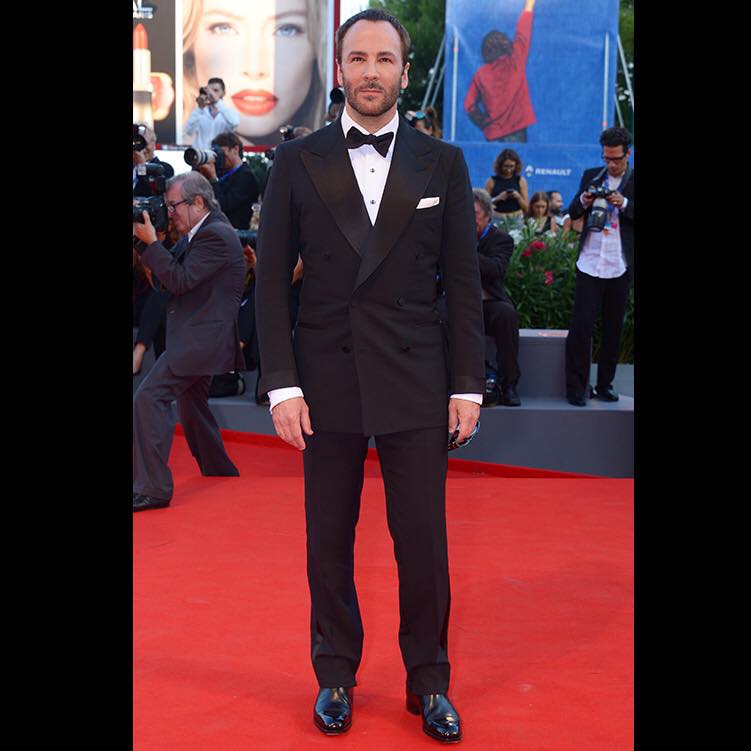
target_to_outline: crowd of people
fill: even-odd
[[[574,232],[581,237],[586,217],[579,211],[582,190],[575,196],[571,206],[566,207],[560,190],[536,191],[530,198],[521,158],[515,150],[505,147],[494,160],[491,174],[482,188],[473,189],[478,242],[477,249],[483,285],[484,330],[496,343],[496,362],[486,361],[486,389],[482,406],[519,406],[518,320],[504,280],[515,244],[506,231],[532,221],[536,235]],[[244,157],[243,142],[235,131],[236,119],[221,105],[225,85],[220,78],[211,78],[196,99],[196,116],[186,124],[186,132],[198,131],[195,142],[222,153],[220,172],[214,159],[194,168],[209,181],[220,208],[234,228],[245,231],[240,235],[246,264],[246,275],[238,323],[246,370],[257,370],[255,401],[267,406],[268,396],[258,391],[261,369],[255,326],[255,232],[250,228],[257,228],[264,181],[259,181]],[[166,310],[169,293],[134,251],[133,274],[134,325],[137,329],[133,355],[133,375],[140,373],[145,352],[152,347],[155,359],[164,351]],[[147,148],[134,152],[134,196],[151,194],[150,182],[136,175],[136,165],[146,161],[164,166],[167,178],[173,175],[172,167],[154,156],[155,136],[152,128],[145,127]],[[405,120],[418,131],[437,138],[442,138],[436,110],[430,106],[423,111],[405,111]],[[241,372],[215,373],[210,386],[211,397],[237,395],[246,387]],[[298,256],[290,288],[290,321],[294,328],[304,268],[302,258]],[[331,92],[327,121],[334,123],[340,115],[345,98],[338,87]],[[166,248],[172,248],[178,239],[170,219],[167,229],[157,233]],[[571,385],[566,396],[572,404],[583,404],[583,387]],[[312,131],[304,126],[289,126],[284,140],[303,137]],[[630,136],[621,129],[609,129],[609,139],[615,131],[626,149],[630,148]],[[609,394],[604,375],[592,393]],[[591,331],[578,346],[591,346]],[[568,355],[572,369],[576,355]]]

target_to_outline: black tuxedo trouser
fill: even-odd
[[[496,358],[502,386],[516,385],[520,377],[520,369],[518,364],[519,342],[519,334],[518,315],[512,303],[498,300],[483,300],[483,313],[485,333],[493,337],[496,345]]]
[[[174,399],[188,445],[203,475],[218,476],[238,476],[239,472],[226,453],[217,424],[208,405],[210,376],[178,376],[169,368],[166,351],[156,361],[137,389],[133,401],[134,450],[133,455],[133,492],[165,500],[171,500],[173,491],[172,473],[167,465],[175,427],[175,419],[171,404]]]
[[[591,360],[593,328],[598,314],[602,314],[601,339],[596,384],[598,391],[612,385],[620,352],[620,342],[629,289],[628,273],[609,279],[593,277],[577,269],[572,320],[567,337],[565,350],[566,388],[568,398],[587,397]]]
[[[446,650],[450,600],[445,511],[445,483],[447,468],[447,426],[375,436],[375,440],[385,487],[387,518],[398,568],[400,621],[399,643],[407,675],[407,688],[419,694],[448,692],[450,667]],[[358,520],[368,436],[317,431],[311,436],[305,436],[304,465],[308,579],[311,596],[311,655],[314,670],[320,687],[354,686],[362,652],[363,628],[353,576],[355,529]]]

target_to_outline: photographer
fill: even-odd
[[[133,155],[133,196],[150,196],[154,192],[148,175],[138,175],[138,164],[149,164],[160,165],[163,169],[163,175],[167,180],[174,175],[174,169],[170,164],[159,160],[155,155],[156,137],[154,130],[144,123],[135,123],[134,128]]]
[[[226,453],[216,421],[208,405],[209,382],[212,374],[242,368],[244,361],[239,341],[237,321],[245,274],[242,248],[236,232],[220,210],[209,182],[199,173],[192,171],[174,177],[168,182],[164,200],[174,228],[182,236],[172,253],[158,241],[150,210],[142,213],[141,222],[133,222],[133,232],[139,241],[135,246],[144,265],[157,275],[162,284],[171,294],[167,304],[166,348],[141,383],[134,396],[133,511],[162,508],[169,505],[174,490],[168,460],[174,429],[171,404],[174,399],[188,445],[204,476],[238,476],[239,472]]]
[[[634,259],[634,172],[629,166],[631,136],[628,130],[617,126],[603,131],[600,137],[605,167],[588,169],[583,174],[579,189],[569,208],[570,220],[584,219],[577,257],[575,295],[571,323],[566,341],[566,388],[568,402],[576,406],[585,406],[589,379],[593,327],[600,311],[602,318],[602,331],[596,387],[588,393],[590,397],[612,402],[619,399],[612,386],[620,349],[620,339],[630,284],[633,280]]]
[[[240,123],[240,117],[237,112],[222,101],[225,94],[225,86],[222,78],[210,78],[206,86],[200,87],[198,96],[196,100],[197,107],[192,111],[184,127],[185,136],[193,135],[192,144],[195,148],[208,149],[212,141],[219,133],[235,130]]]
[[[521,373],[518,362],[519,346],[519,330],[518,315],[505,286],[506,273],[514,250],[514,241],[510,235],[492,225],[493,204],[490,195],[483,189],[473,189],[475,224],[479,265],[482,289],[484,332],[495,339],[499,376],[500,403],[506,406],[520,406],[521,402],[517,392],[517,386]],[[495,399],[486,381],[486,397],[482,406],[493,406]]]
[[[211,147],[221,149],[223,156],[218,175],[216,160],[198,166],[197,170],[209,180],[223,212],[235,229],[248,229],[253,211],[253,204],[257,202],[259,194],[259,188],[252,170],[243,159],[243,146],[239,136],[231,132],[220,133],[212,140]]]

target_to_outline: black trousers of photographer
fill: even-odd
[[[168,355],[166,350],[156,361],[137,389],[133,399],[133,492],[164,500],[171,500],[173,492],[173,479],[168,463],[175,427],[175,416],[172,406],[173,400],[190,450],[204,476],[238,476],[239,472],[225,451],[219,428],[208,404],[210,376],[178,376],[170,369]]]
[[[593,329],[599,313],[602,317],[601,336],[596,385],[598,391],[603,391],[612,385],[620,352],[620,342],[630,283],[627,272],[619,277],[607,279],[590,276],[577,268],[572,318],[567,337],[565,351],[566,389],[568,398],[589,397],[588,392],[591,362]]]
[[[494,338],[496,346],[496,358],[500,383],[503,388],[510,385],[517,386],[521,373],[518,362],[519,348],[519,328],[517,311],[510,301],[492,300],[483,300],[483,314],[485,333]]]

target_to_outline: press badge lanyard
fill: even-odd
[[[219,178],[218,179],[220,183],[230,176],[239,169],[242,165],[242,162],[241,164],[234,168],[229,172],[223,175]]]
[[[619,212],[619,207],[613,205],[608,203],[607,207],[608,215],[608,222],[610,229],[615,231],[618,227],[618,222],[615,215]],[[628,164],[626,170],[619,184],[615,190],[620,193],[627,180],[630,175],[631,170]],[[603,231],[606,235],[608,231],[606,227]]]

